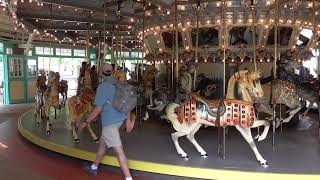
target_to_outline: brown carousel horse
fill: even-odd
[[[145,100],[143,101],[147,104],[147,108],[153,106],[152,93],[153,95],[153,87],[154,79],[158,71],[156,67],[152,65],[147,65],[145,70],[142,76],[143,91],[143,95]],[[145,115],[143,118],[144,120],[148,120],[149,116],[149,115],[146,108],[145,111]],[[148,102],[149,100],[149,104]]]
[[[265,126],[263,133],[258,139],[260,141],[266,138],[270,125],[268,121],[262,120],[258,120],[255,115],[255,112],[252,100],[249,94],[259,97],[263,96],[263,91],[261,87],[259,79],[260,77],[260,72],[255,72],[251,73],[247,71],[241,71],[234,74],[230,79],[228,83],[228,89],[226,99],[219,102],[219,100],[208,100],[194,93],[188,93],[192,98],[179,104],[173,103],[169,104],[166,109],[166,115],[171,122],[176,132],[171,134],[175,147],[178,153],[183,158],[187,158],[187,155],[180,146],[178,140],[179,137],[186,136],[189,141],[194,145],[201,156],[206,157],[207,153],[203,149],[197,142],[194,137],[195,133],[199,130],[202,125],[213,126],[235,126],[251,147],[257,159],[262,166],[268,166],[267,162],[258,151],[251,133],[251,128],[262,126]]]
[[[95,94],[93,90],[85,88],[83,88],[78,96],[73,96],[68,99],[67,104],[68,113],[69,118],[67,118],[67,120],[71,126],[74,139],[75,142],[79,142],[79,140],[78,135],[76,131],[77,123],[79,123],[81,119],[82,119],[91,112],[92,108],[91,104],[95,96]],[[87,127],[89,131],[93,141],[97,141],[98,139],[96,135],[91,128],[90,124],[89,123]]]
[[[61,80],[59,84],[59,92],[62,96],[63,97],[62,100],[61,105],[64,106],[65,106],[65,104],[67,100],[68,85],[68,81],[66,80]]]
[[[36,124],[39,125],[40,125],[40,119],[42,118],[42,114],[43,102],[43,95],[47,88],[46,81],[46,76],[44,74],[40,74],[37,79],[36,82],[36,87],[35,104],[35,116]]]
[[[45,113],[46,125],[46,133],[49,134],[50,134],[50,126],[52,123],[49,116],[49,112],[51,107],[54,107],[56,109],[60,108],[59,99],[59,80],[60,76],[58,72],[51,72],[49,73],[48,82],[48,87],[44,93],[43,96],[43,109]],[[55,119],[56,117],[56,112],[55,113]]]

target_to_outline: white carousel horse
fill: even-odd
[[[68,116],[67,121],[68,125],[71,125],[73,137],[75,142],[79,142],[78,134],[77,133],[76,129],[77,123],[78,123],[90,113],[92,109],[92,105],[91,104],[95,96],[94,92],[93,90],[85,88],[81,90],[80,95],[76,96],[73,96],[67,100],[67,110],[68,110],[67,114]],[[96,135],[91,128],[90,124],[88,124],[87,127],[93,141],[97,141],[98,139]]]
[[[48,82],[48,87],[44,93],[43,98],[43,107],[45,114],[45,119],[47,120],[46,127],[46,133],[49,134],[50,134],[50,126],[52,123],[49,116],[49,112],[51,107],[54,107],[55,109],[60,108],[59,99],[59,78],[60,76],[58,72],[51,72],[49,73]]]
[[[194,145],[201,156],[205,157],[208,155],[201,146],[197,142],[194,137],[195,133],[199,130],[202,125],[213,126],[235,126],[237,130],[241,133],[252,149],[257,159],[262,166],[267,166],[268,164],[258,151],[251,133],[251,128],[262,126],[264,126],[264,130],[261,136],[258,136],[258,141],[264,140],[266,138],[270,125],[268,121],[262,120],[257,120],[255,115],[252,101],[251,100],[250,93],[258,97],[263,96],[263,92],[259,80],[260,76],[260,72],[255,72],[251,73],[247,71],[241,71],[234,74],[230,79],[228,84],[227,99],[224,99],[219,107],[219,101],[215,100],[208,100],[204,99],[195,93],[188,93],[194,100],[187,100],[185,103],[181,104],[172,103],[167,106],[166,111],[166,115],[171,122],[176,132],[171,134],[175,146],[178,153],[183,158],[187,158],[187,155],[178,143],[178,138],[184,136]],[[203,104],[205,105],[202,107],[196,107],[196,103],[195,100]],[[219,113],[220,120],[216,119]]]

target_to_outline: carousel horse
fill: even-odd
[[[269,115],[271,119],[273,113],[272,112],[271,104],[282,104],[286,105],[289,109],[289,116],[282,118],[277,118],[277,128],[280,124],[280,122],[288,123],[303,107],[299,99],[302,98],[310,101],[311,102],[315,102],[317,99],[315,95],[317,94],[316,87],[311,87],[309,83],[304,83],[300,81],[299,75],[294,73],[294,69],[299,68],[300,64],[294,61],[282,60],[278,63],[277,74],[277,79],[273,81],[268,77],[269,81],[265,81],[268,83],[263,84],[262,87],[264,91],[264,97],[259,99],[255,100],[257,104],[257,112],[263,112]],[[313,103],[312,103],[303,114],[306,115],[311,107]]]
[[[61,105],[64,106],[65,106],[65,104],[67,100],[68,85],[68,81],[66,80],[61,80],[59,84],[59,92],[62,96],[63,97],[62,100]]]
[[[49,116],[49,112],[51,107],[54,107],[55,109],[60,108],[59,99],[59,78],[60,76],[58,72],[51,72],[49,73],[48,82],[48,87],[44,93],[43,96],[43,108],[45,116],[46,122],[46,133],[49,134],[50,134],[50,126],[52,123]],[[55,119],[56,117],[56,110],[55,112]]]
[[[90,113],[92,109],[92,105],[91,104],[94,99],[95,95],[94,91],[90,89],[84,88],[83,88],[78,96],[73,96],[68,99],[67,104],[68,113],[67,113],[69,117],[67,119],[68,124],[71,125],[72,130],[72,134],[75,142],[79,142],[79,140],[78,135],[76,130],[77,124],[78,123]],[[97,141],[98,139],[96,135],[91,128],[90,123],[87,126],[89,132],[91,136],[93,141]]]
[[[195,133],[199,130],[202,125],[213,126],[235,126],[248,143],[253,151],[257,159],[262,166],[268,166],[267,162],[258,151],[251,133],[251,128],[262,126],[264,126],[264,130],[261,136],[258,136],[258,141],[264,140],[266,138],[270,125],[268,121],[264,120],[258,120],[255,114],[252,100],[249,94],[259,97],[263,96],[263,91],[261,87],[259,79],[260,77],[260,72],[255,72],[251,73],[247,71],[241,71],[236,73],[229,79],[226,99],[220,100],[207,100],[195,93],[187,93],[193,98],[179,104],[172,103],[167,106],[166,110],[166,114],[173,126],[176,132],[171,134],[171,136],[178,154],[180,154],[182,158],[187,158],[188,156],[180,146],[178,141],[179,137],[186,136],[189,141],[194,145],[201,156],[205,157],[208,155],[201,146],[197,142],[194,137]]]
[[[43,99],[43,95],[47,88],[46,82],[46,78],[44,74],[40,74],[42,75],[39,75],[36,81],[36,87],[35,104],[35,116],[36,124],[39,125],[40,125],[40,120],[42,117]]]
[[[145,70],[142,76],[143,94],[144,100],[143,100],[147,106],[147,107],[145,110],[145,114],[143,118],[144,120],[148,120],[149,119],[149,115],[147,109],[148,107],[153,106],[152,96],[153,92],[153,87],[154,79],[158,71],[156,67],[152,65],[147,65]]]

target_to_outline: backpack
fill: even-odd
[[[115,94],[112,102],[112,106],[120,112],[124,114],[128,114],[130,112],[136,107],[137,103],[137,92],[135,87],[134,86],[127,83],[119,82],[118,82],[114,84],[116,88]]]

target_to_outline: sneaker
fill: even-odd
[[[97,169],[95,170],[91,169],[91,164],[89,163],[85,163],[84,165],[84,169],[92,176],[96,176],[97,174]]]

